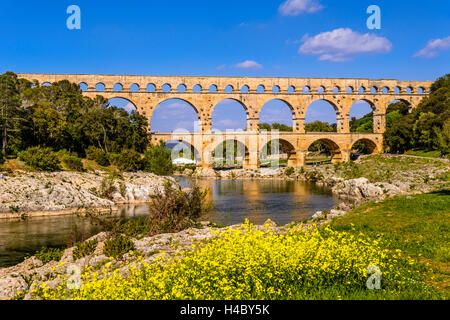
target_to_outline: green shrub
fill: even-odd
[[[166,148],[165,143],[161,141],[158,145],[151,147],[148,152],[145,153],[144,164],[144,170],[161,176],[168,175],[172,175],[174,171],[174,168],[171,157],[171,151]]]
[[[151,223],[150,219],[141,217],[141,218],[129,220],[124,224],[121,227],[122,232],[128,236],[136,238],[140,238],[146,235],[150,232],[151,228]]]
[[[121,155],[117,153],[112,153],[110,152],[106,154],[106,156],[110,164],[117,166],[119,166],[120,162],[120,159]]]
[[[77,243],[73,251],[73,256],[75,259],[79,259],[89,255],[93,254],[96,248],[98,243],[97,239],[96,239],[88,241],[82,242]]]
[[[112,199],[112,196],[116,189],[114,182],[114,178],[112,177],[104,177],[101,182],[99,193],[100,197],[110,199]]]
[[[44,171],[53,171],[60,170],[60,163],[58,155],[50,148],[32,147],[24,151],[19,154],[19,159],[25,162],[26,164],[34,169]]]
[[[65,165],[71,170],[80,171],[80,172],[84,170],[83,166],[82,159],[75,156],[65,155],[64,155],[62,160]]]
[[[128,172],[129,171],[135,171],[142,170],[143,166],[143,162],[141,156],[141,154],[133,150],[123,150],[120,155],[119,161],[119,165],[118,166],[120,170]]]
[[[287,176],[291,176],[294,172],[294,168],[292,167],[288,167],[287,169],[286,167],[285,174]]]
[[[130,238],[121,234],[119,234],[105,241],[104,246],[103,253],[107,256],[109,257],[120,258],[126,253],[134,250],[134,244]]]
[[[107,157],[107,155],[102,149],[92,146],[85,150],[87,159],[92,160],[93,160],[98,164],[101,166],[108,166],[110,163]]]
[[[190,188],[189,192],[184,192],[177,188],[172,187],[168,182],[164,188],[164,192],[160,192],[152,199],[152,203],[149,207],[149,217],[150,227],[149,236],[162,233],[171,233],[178,232],[193,226],[198,218],[209,214],[213,207],[213,203],[207,200],[208,190],[200,188],[196,183]]]
[[[52,248],[42,247],[41,250],[35,253],[35,257],[40,260],[41,260],[43,264],[46,264],[51,261],[60,261],[62,256],[63,251],[61,249],[57,248]]]

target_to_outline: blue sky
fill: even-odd
[[[390,78],[416,80],[433,80],[450,71],[450,2],[446,0],[420,1],[331,0],[227,1],[200,0],[194,1],[73,1],[41,1],[1,2],[0,7],[0,73],[9,70],[17,72],[127,74],[168,75],[188,75],[338,77]],[[66,28],[67,6],[75,4],[81,8],[81,30],[70,30]],[[366,25],[368,5],[377,4],[381,9],[381,30],[369,30]],[[232,117],[230,125],[237,126],[240,119],[233,112],[224,112]],[[272,108],[281,112],[283,106],[275,103]],[[334,121],[329,116],[321,120]],[[327,106],[323,104],[318,113]]]

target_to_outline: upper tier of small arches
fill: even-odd
[[[148,92],[197,93],[254,93],[287,94],[408,94],[413,95],[430,93],[431,81],[402,81],[391,79],[363,79],[341,78],[293,78],[219,77],[205,77],[155,76],[109,75],[40,74],[19,74],[18,76],[32,81],[36,80],[42,84],[65,80],[79,84],[82,90],[90,91],[123,92]]]
[[[264,93],[287,94],[398,94],[406,94],[410,95],[417,94],[428,94],[430,89],[423,86],[415,87],[411,86],[403,87],[397,86],[393,87],[383,86],[382,87],[372,86],[367,88],[363,86],[357,87],[351,86],[347,86],[343,88],[336,86],[328,88],[322,85],[315,87],[307,85],[300,87],[296,87],[291,85],[286,88],[282,88],[277,85],[267,88],[263,85],[259,85],[255,87],[251,87],[248,85],[244,85],[239,88],[229,85],[223,87],[213,84],[203,87],[199,84],[189,87],[183,83],[174,86],[168,83],[159,86],[153,83],[142,86],[136,83],[125,85],[121,83],[115,83],[112,87],[108,88],[104,83],[100,82],[91,87],[83,81],[79,85],[82,91],[113,92],[137,92],[190,93]]]

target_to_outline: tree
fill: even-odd
[[[17,76],[10,72],[0,75],[0,115],[1,141],[1,150],[3,154],[6,154],[6,150],[8,141],[8,136],[11,131],[17,131],[20,120],[23,113],[23,109],[21,109],[21,102],[19,92],[17,85],[18,83]]]
[[[314,121],[316,122],[309,123],[305,125],[305,131],[308,132],[337,132],[337,127],[335,127],[326,122],[318,121]]]
[[[450,75],[448,74],[440,78],[431,86],[431,94],[423,99],[419,104],[411,113],[407,113],[405,105],[401,105],[400,102],[392,105],[388,108],[387,125],[387,130],[385,134],[385,144],[390,151],[398,151],[402,152],[412,148],[447,151],[448,140],[446,140],[446,124],[450,116]]]
[[[144,163],[144,170],[150,172],[163,176],[166,175],[170,175],[174,172],[171,155],[171,150],[167,149],[165,143],[161,140],[160,143],[155,146],[151,146],[145,154]]]

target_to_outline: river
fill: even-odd
[[[337,202],[329,189],[310,183],[294,181],[268,179],[266,180],[200,180],[200,186],[209,188],[208,199],[214,201],[214,211],[208,220],[225,225],[231,225],[241,223],[247,218],[254,224],[263,224],[268,218],[281,225],[311,217],[318,210],[328,210],[336,206]],[[25,256],[33,254],[43,246],[63,248],[67,242],[67,238],[74,226],[92,236],[97,231],[90,227],[86,220],[75,216],[59,216],[61,217],[34,218],[23,221],[0,221],[0,268],[10,266],[22,262]],[[146,216],[148,205],[135,206],[129,205],[121,207],[118,213],[128,219]],[[181,186],[188,187],[192,181],[188,178],[177,178]]]

